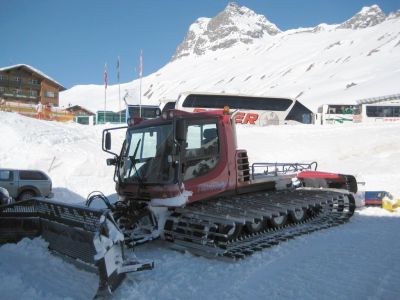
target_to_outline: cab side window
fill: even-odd
[[[13,179],[13,175],[11,171],[7,170],[1,170],[0,173],[0,181],[12,181]]]
[[[185,163],[184,180],[188,180],[206,174],[214,168],[218,162],[219,158],[219,143],[218,132],[216,123],[208,123],[206,124],[189,124],[187,127],[187,143],[185,151]]]

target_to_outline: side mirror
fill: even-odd
[[[107,166],[116,165],[117,161],[115,158],[109,158],[105,160],[107,161],[106,162]]]
[[[107,132],[105,136],[105,148],[106,150],[110,150],[111,148],[111,133],[109,132]]]
[[[186,139],[186,134],[185,121],[182,119],[177,119],[176,124],[176,140],[181,141],[185,141]]]

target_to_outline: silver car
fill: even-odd
[[[53,197],[52,188],[52,182],[49,176],[45,173],[39,170],[27,170],[5,169],[0,169],[0,186],[6,189],[11,197],[19,201],[30,199],[30,198],[39,196],[40,197]]]

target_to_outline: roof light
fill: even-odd
[[[129,118],[127,121],[128,126],[133,126],[134,124],[134,118]]]

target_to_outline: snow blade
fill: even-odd
[[[32,238],[42,236],[49,244],[50,249],[74,259],[96,266],[99,277],[99,287],[96,297],[102,295],[109,294],[122,282],[126,273],[152,269],[153,262],[140,263],[136,261],[131,261],[125,258],[123,243],[124,238],[112,216],[110,210],[95,209],[45,200],[31,199],[0,207],[0,244],[4,243],[17,242],[25,237]]]

